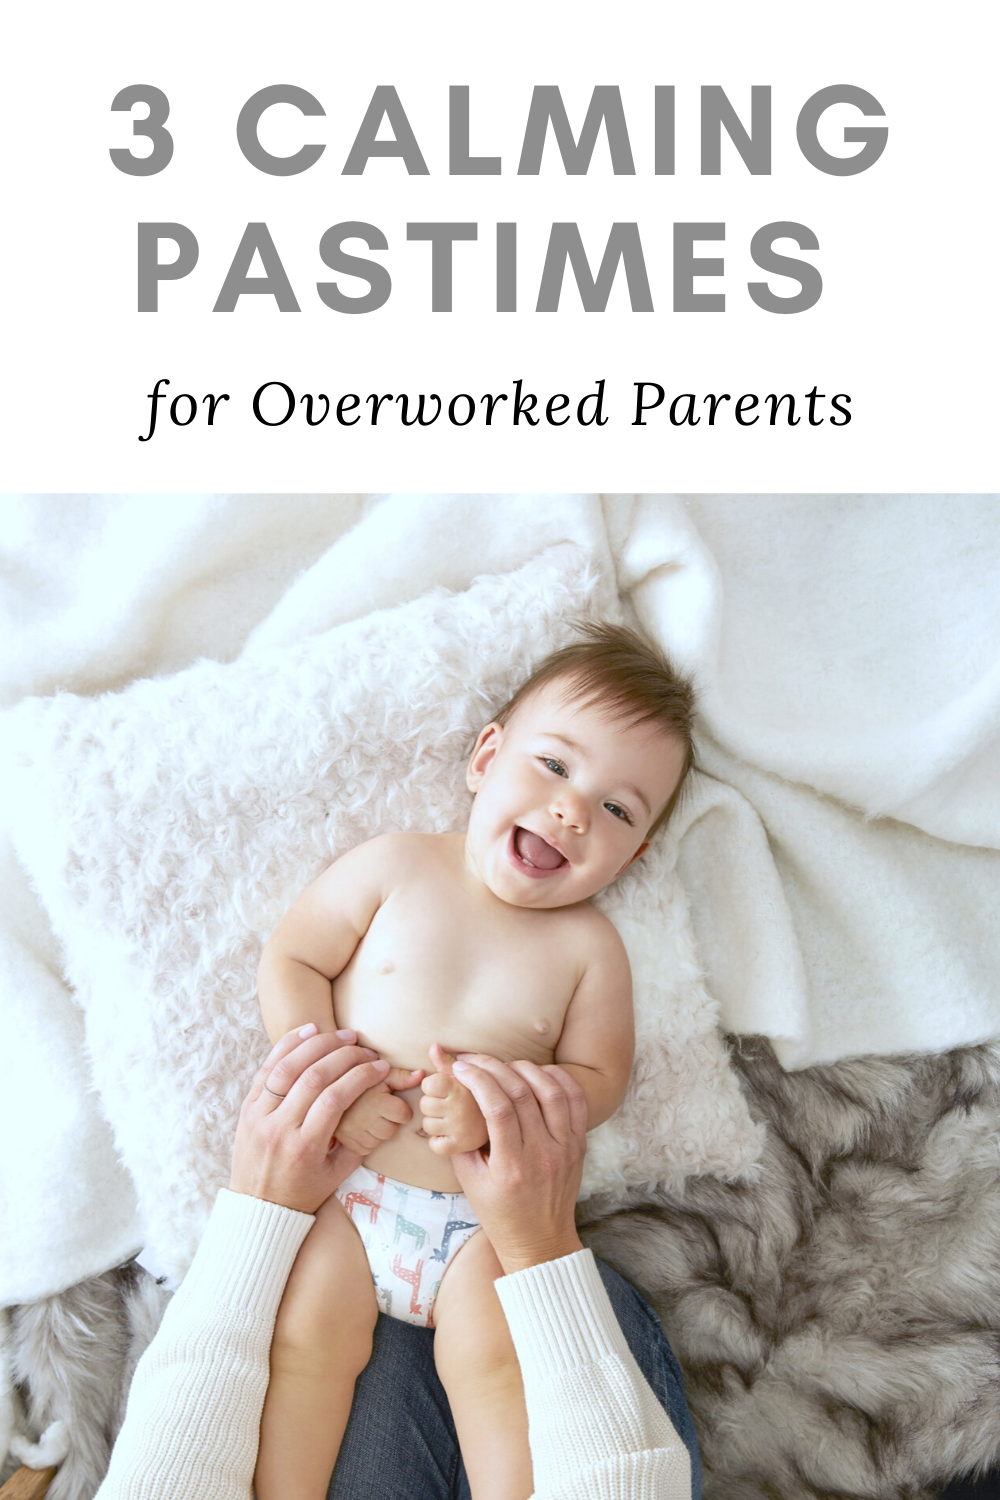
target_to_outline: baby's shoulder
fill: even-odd
[[[567,917],[576,950],[586,962],[611,961],[625,956],[624,944],[618,931],[610,920],[601,912],[587,902],[583,902],[572,907],[563,909]]]
[[[376,835],[357,847],[384,854],[399,853],[403,854],[417,848],[434,835],[412,832],[390,831]]]
[[[404,877],[415,871],[425,869],[430,861],[443,857],[438,845],[443,836],[416,832],[394,832],[378,835],[353,848],[345,858],[350,858],[358,865],[364,864],[394,874],[397,878]]]

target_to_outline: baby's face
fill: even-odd
[[[600,708],[565,700],[566,683],[556,681],[528,696],[505,726],[489,725],[480,735],[467,772],[467,784],[476,794],[466,840],[466,854],[475,872],[501,900],[524,907],[553,908],[584,901],[615,879],[646,846],[646,834],[676,788],[683,771],[685,752],[681,739],[648,724],[637,725],[604,716]]]

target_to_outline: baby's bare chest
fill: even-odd
[[[333,984],[337,1025],[355,1027],[362,1041],[396,1065],[428,1068],[427,1048],[437,1040],[449,1051],[483,1051],[507,1060],[526,1057],[541,1062],[550,1061],[580,974],[579,945],[573,942],[573,924],[561,913],[498,910],[485,914],[440,892],[432,900],[420,892],[397,892],[380,909],[349,964]]]

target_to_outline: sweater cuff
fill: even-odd
[[[607,1296],[592,1251],[586,1249],[499,1278],[494,1284],[508,1323],[520,1363],[545,1377],[553,1377],[612,1356],[631,1360],[630,1351]]]
[[[244,1317],[273,1317],[301,1244],[314,1223],[314,1217],[253,1196],[220,1189],[193,1263],[176,1296],[195,1297],[202,1288],[219,1304],[238,1304]]]

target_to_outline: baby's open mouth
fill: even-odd
[[[515,826],[513,841],[514,851],[519,861],[531,869],[548,872],[559,868],[569,863],[562,854],[542,837],[520,826]]]

